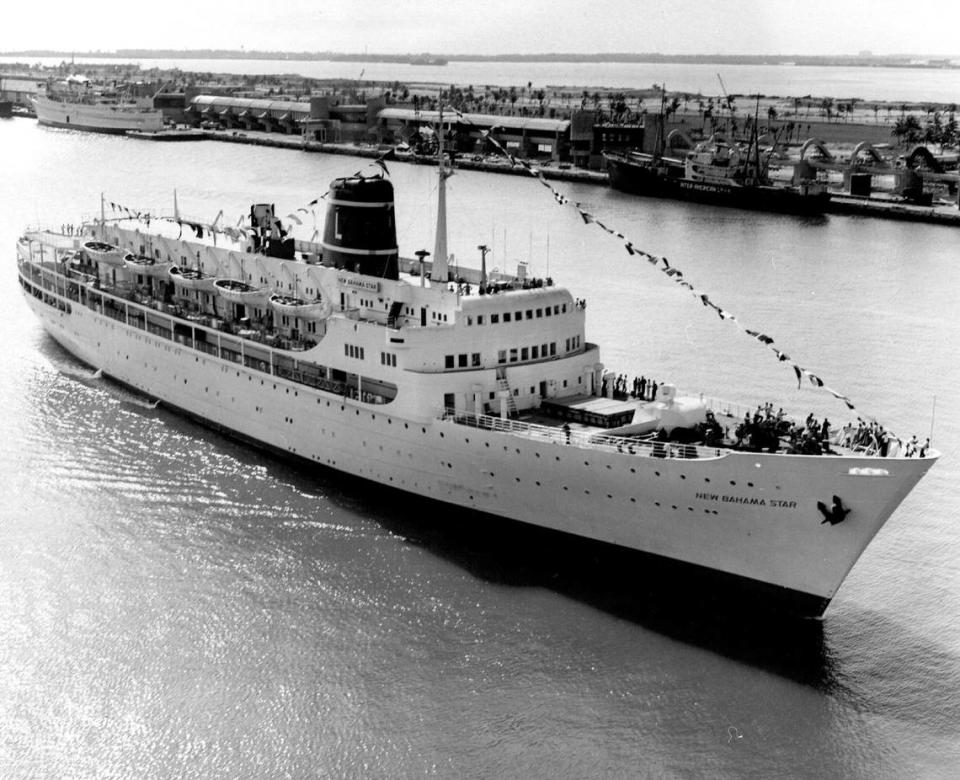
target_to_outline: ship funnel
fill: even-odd
[[[366,275],[398,280],[398,253],[395,222],[393,187],[388,180],[378,177],[371,178],[351,177],[331,182],[322,243],[324,260],[340,268]]]

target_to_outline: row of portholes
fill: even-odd
[[[452,469],[453,467],[451,463],[442,462],[447,468]],[[755,487],[754,482],[748,482],[747,486],[751,488]],[[735,480],[730,480],[730,485],[735,487],[737,483]],[[660,471],[658,470],[653,473],[658,477],[662,476]],[[292,422],[292,418],[288,418],[284,417],[284,422]],[[637,470],[633,467],[630,467],[630,472],[635,474]],[[420,427],[423,434],[427,433],[426,427]],[[705,477],[704,480],[707,484],[711,481],[709,477]],[[516,454],[521,454],[521,450],[519,448],[515,448]],[[355,413],[358,417],[360,413],[359,408],[355,409]],[[376,415],[371,413],[371,419],[376,421]],[[585,467],[590,467],[589,461],[584,461]],[[345,405],[341,404],[341,411],[345,411],[346,409]],[[469,438],[465,436],[465,443],[469,444],[470,442]],[[331,407],[331,403],[328,399],[326,402],[327,407]],[[440,437],[444,439],[445,435],[443,431],[440,432]],[[561,459],[560,456],[555,456],[555,459],[558,463]],[[685,481],[686,475],[680,474],[680,478]],[[409,424],[405,422],[404,425],[405,429],[409,429]],[[540,458],[540,453],[535,451],[535,457]],[[509,451],[509,447],[505,445],[504,448],[504,452]],[[392,424],[392,419],[387,418],[388,424]],[[489,442],[485,442],[485,446],[489,449]],[[589,496],[590,492],[585,489],[585,494]],[[317,403],[319,404],[322,399],[318,398]],[[236,376],[240,377],[240,372],[238,371]],[[295,389],[294,393],[297,397],[298,393]],[[612,468],[608,463],[607,468],[610,469]],[[516,481],[519,483],[520,479],[516,477]],[[274,389],[277,388],[276,384],[273,384]],[[289,393],[289,388],[286,388],[286,392]],[[608,499],[613,497],[608,494]],[[540,486],[539,481],[536,486]],[[568,490],[565,486],[563,490]],[[630,500],[635,502],[635,498]],[[704,510],[708,512],[712,510]],[[183,380],[186,384],[186,379]],[[692,511],[694,509],[688,508]]]

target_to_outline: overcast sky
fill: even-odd
[[[455,53],[638,52],[749,54],[855,54],[865,49],[877,54],[911,53],[960,56],[960,3],[955,0],[694,0],[347,0],[220,0],[163,0],[141,3],[94,0],[21,0],[5,4],[0,32],[0,50],[50,49],[75,52],[132,48],[205,48],[388,53]]]

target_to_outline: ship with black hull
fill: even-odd
[[[653,153],[636,150],[604,151],[603,155],[610,185],[618,190],[638,195],[685,200],[730,207],[804,215],[820,215],[826,211],[830,198],[826,183],[818,180],[814,169],[802,163],[794,167],[791,182],[776,183],[769,177],[769,166],[772,150],[761,151],[755,120],[749,143],[745,146],[730,142],[718,133],[694,145],[682,158],[665,154],[670,138],[662,139],[663,120],[661,116]]]
[[[112,378],[211,426],[324,469],[338,471],[471,513],[445,512],[449,523],[476,522],[484,513],[644,553],[669,562],[681,579],[686,571],[711,572],[791,611],[820,616],[867,545],[939,456],[932,449],[920,457],[886,456],[838,441],[822,454],[790,451],[776,438],[754,446],[727,438],[722,430],[736,427],[743,412],[664,385],[655,400],[612,394],[613,378],[585,332],[585,311],[567,289],[536,278],[487,272],[484,252],[478,269],[447,264],[443,169],[440,165],[438,236],[433,257],[402,258],[397,247],[393,185],[384,174],[341,178],[331,184],[321,241],[295,240],[285,233],[270,204],[254,206],[246,229],[219,236],[182,236],[182,225],[136,217],[94,220],[80,237],[46,229],[26,233],[17,244],[18,277],[25,299],[50,336],[74,356]]]

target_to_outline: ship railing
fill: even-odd
[[[448,409],[442,412],[442,418],[462,425],[520,436],[526,438],[585,449],[606,451],[645,457],[673,459],[700,459],[724,457],[728,452],[720,448],[634,438],[524,422],[512,419]]]
[[[748,414],[752,416],[755,408],[748,405],[738,403],[706,395],[702,393],[686,393],[678,390],[677,396],[692,397],[699,398],[706,408],[712,411],[715,415],[728,417],[741,420]]]

